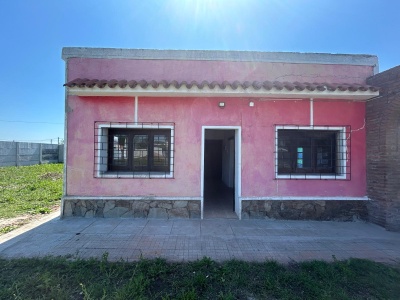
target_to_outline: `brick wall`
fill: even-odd
[[[373,76],[366,80],[368,84],[380,87],[380,96],[367,102],[366,111],[367,155],[367,187],[368,195],[371,200],[368,205],[369,220],[384,227],[389,230],[400,231],[400,66],[391,69]]]

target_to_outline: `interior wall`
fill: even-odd
[[[224,130],[224,135],[222,151],[223,151],[222,158],[222,180],[227,187],[233,188],[234,186],[234,134],[234,130]]]
[[[235,130],[207,129],[205,135],[205,178],[221,179],[227,186],[233,188],[234,186],[234,138]]]
[[[221,180],[222,174],[222,157],[223,141],[218,139],[206,139],[205,142],[204,169],[204,173],[205,179],[214,180]]]

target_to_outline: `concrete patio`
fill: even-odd
[[[280,221],[266,220],[249,220],[221,219],[186,220],[124,219],[93,219],[78,218],[60,219],[54,214],[34,224],[30,224],[0,237],[0,256],[4,258],[35,257],[67,255],[73,257],[88,258],[93,257],[100,258],[107,251],[111,260],[123,260],[134,261],[142,258],[164,258],[170,261],[187,261],[199,259],[206,256],[218,261],[233,259],[256,261],[275,260],[285,263],[292,261],[320,259],[328,261],[346,259],[351,257],[364,258],[387,263],[400,263],[400,233],[389,232],[378,226],[369,223],[359,222]]]

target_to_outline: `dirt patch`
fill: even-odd
[[[40,175],[39,178],[43,180],[53,180],[53,181],[57,180],[62,179],[63,175],[59,173],[55,172],[47,172],[47,173]]]
[[[0,235],[7,233],[13,230],[31,222],[45,217],[48,216],[47,212],[46,214],[26,214],[22,215],[12,218],[0,218]],[[52,213],[60,210],[60,206],[59,204],[51,207],[49,213]]]

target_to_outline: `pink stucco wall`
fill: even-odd
[[[274,152],[275,124],[307,125],[310,121],[310,107],[309,100],[286,100],[252,99],[255,103],[255,107],[248,107],[249,100],[245,98],[223,98],[227,106],[223,109],[217,108],[218,98],[157,98],[139,97],[139,122],[175,122],[175,168],[174,179],[102,179],[93,177],[94,151],[94,121],[134,122],[134,99],[126,97],[87,97],[69,96],[67,105],[68,131],[67,172],[67,196],[178,196],[199,197],[201,180],[201,142],[202,126],[242,126],[242,197],[285,196],[366,196],[366,159],[364,119],[365,115],[365,103],[360,102],[325,100],[314,99],[314,125],[350,125],[352,129],[357,129],[351,135],[351,180],[274,180]],[[67,62],[68,71],[67,80],[78,78],[102,79],[155,80],[217,81],[254,80],[262,81],[266,80],[341,83],[365,83],[366,78],[373,75],[373,68],[369,66],[246,62],[107,59],[70,58]]]
[[[194,80],[201,81],[205,80],[210,81],[233,81],[237,80],[274,81],[324,82],[329,83],[354,83],[365,84],[366,78],[373,75],[373,67],[368,66],[318,64],[284,63],[258,62],[206,61],[174,60],[143,60],[121,59],[104,59],[72,58],[67,61],[68,67],[68,81],[78,78],[100,79],[155,80],[185,80],[189,82]]]
[[[283,196],[366,196],[365,135],[364,122],[365,104],[361,102],[314,100],[314,125],[350,125],[352,129],[360,129],[352,133],[351,142],[351,166],[352,174],[351,180],[274,180],[274,152],[275,124],[293,124],[308,125],[310,120],[310,108],[309,100],[269,100],[253,99],[255,107],[248,107],[249,99],[235,98],[139,98],[139,122],[175,122],[175,179],[101,179],[93,177],[94,149],[94,121],[107,121],[132,122],[134,115],[134,98],[111,98],[69,96],[68,128],[67,187],[68,195],[91,196],[184,196],[199,197],[201,177],[201,126],[211,125],[242,126],[242,197]],[[217,105],[220,100],[226,101],[226,108],[220,109]]]

